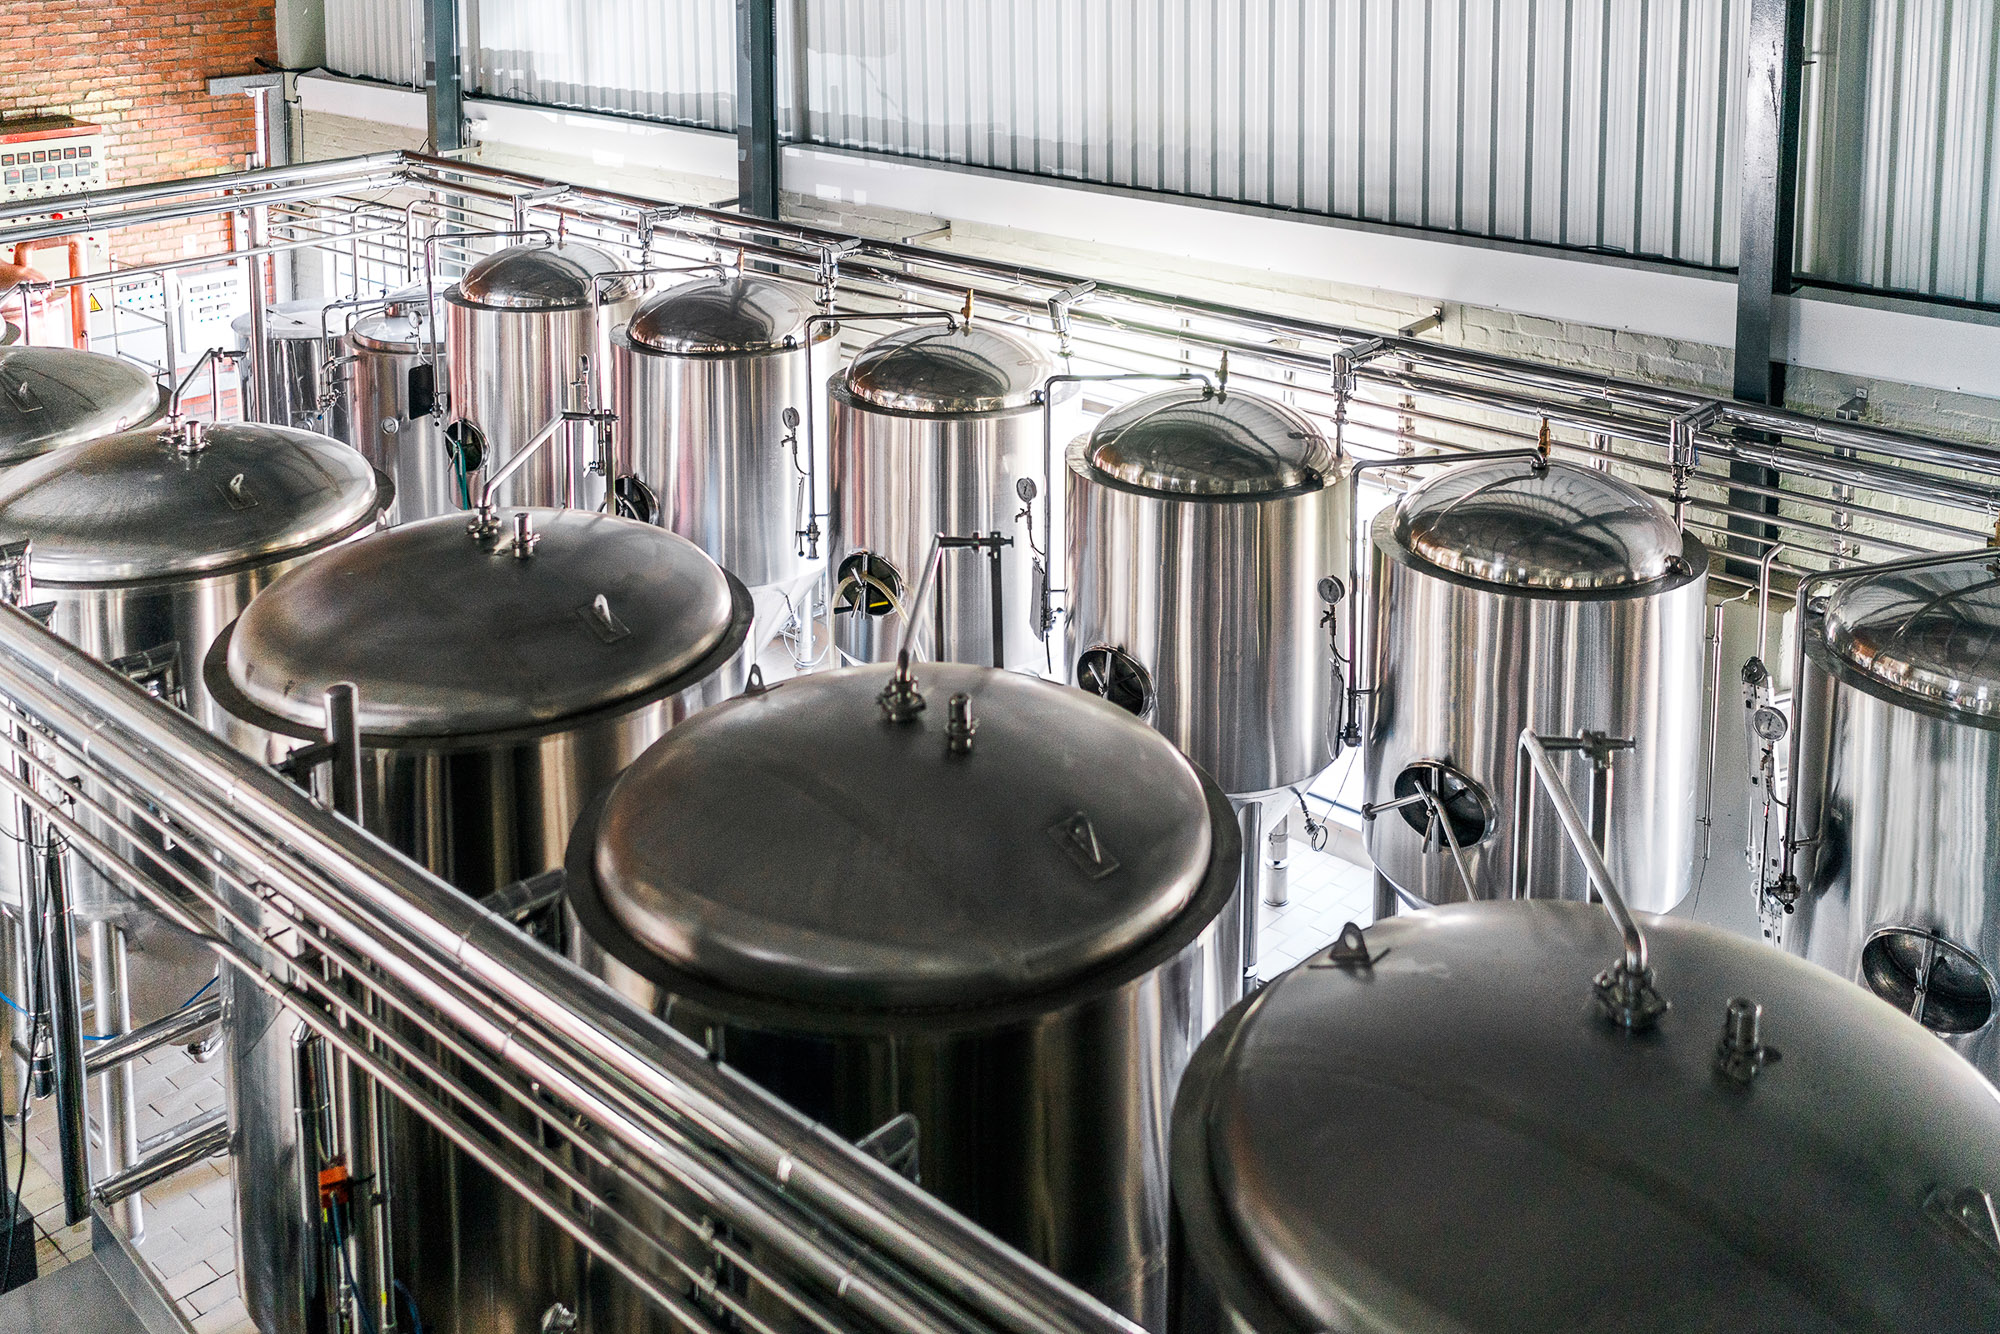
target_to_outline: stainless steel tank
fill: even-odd
[[[611,333],[628,320],[639,293],[636,278],[616,275],[620,265],[610,256],[589,246],[532,244],[506,248],[477,262],[444,294],[451,433],[462,453],[474,497],[481,481],[525,446],[557,415],[568,408],[608,408],[611,404]],[[502,504],[598,508],[604,501],[606,477],[587,468],[595,449],[588,427],[578,426],[570,448],[562,435],[499,489]]]
[[[1284,405],[1250,393],[1178,388],[1140,398],[1108,414],[1067,453],[1069,677],[1119,703],[1160,730],[1234,795],[1263,793],[1310,781],[1335,758],[1342,690],[1325,579],[1349,581],[1351,520],[1341,458],[1308,418]]]
[[[43,453],[139,425],[160,413],[162,392],[148,373],[118,358],[68,348],[0,346],[0,465],[15,463]]]
[[[1510,897],[1518,737],[1525,726],[1547,736],[1577,737],[1591,731],[1632,745],[1611,759],[1607,860],[1635,909],[1666,912],[1691,889],[1703,694],[1702,651],[1707,552],[1644,493],[1611,475],[1561,462],[1502,460],[1468,464],[1434,476],[1377,517],[1372,529],[1373,662],[1364,758],[1365,801],[1376,806],[1430,791],[1444,819],[1425,801],[1382,813],[1365,824],[1365,845],[1379,873],[1412,901],[1439,903],[1473,898]],[[1530,824],[1535,892],[1576,899],[1588,893],[1582,870],[1543,806]],[[1594,783],[1591,763],[1571,757],[1571,790],[1582,807]]]
[[[787,409],[802,413],[807,406],[807,321],[815,312],[811,289],[762,276],[730,274],[683,283],[647,298],[617,335],[619,425],[632,471],[657,497],[657,522],[691,540],[751,587],[794,584],[818,567],[805,553],[805,534],[812,522],[810,442],[782,420]]]
[[[705,712],[642,756],[576,831],[567,876],[580,959],[625,995],[710,1043],[717,1056],[848,1138],[901,1139],[906,1167],[928,1191],[1128,1315],[1157,1325],[1163,1316],[1165,1118],[1185,1059],[1221,1009],[1214,920],[1233,890],[1239,849],[1225,796],[1159,735],[1089,694],[1017,673],[945,663],[916,668],[916,711],[888,667],[859,667],[796,678]]]
[[[445,516],[381,531],[276,584],[255,600],[211,654],[206,669],[217,695],[242,719],[307,740],[320,735],[327,686],[354,683],[363,752],[362,822],[374,833],[471,895],[559,866],[576,814],[669,725],[719,691],[720,670],[737,655],[749,623],[746,589],[685,539],[634,520],[576,510],[514,510],[491,532],[472,533],[464,516]],[[443,1334],[537,1334],[552,1302],[575,1303],[576,1250],[560,1233],[414,1114],[385,1098],[378,1113],[348,1113],[351,1125],[379,1119],[384,1162],[372,1164],[365,1134],[346,1145],[357,1178],[376,1170],[385,1187],[389,1276],[409,1289],[427,1328]],[[251,987],[232,988],[236,1179],[271,1184],[240,1196],[239,1262],[248,1310],[263,1334],[304,1334],[325,1316],[314,1288],[332,1251],[318,1223],[312,1184],[329,1146],[299,1141],[299,1115],[338,1074],[313,1076],[313,1055],[284,1011]]]
[[[351,439],[349,405],[340,392],[339,364],[343,354],[342,316],[330,315],[325,302],[297,301],[270,306],[265,313],[265,337],[261,346],[254,341],[251,315],[238,316],[231,324],[232,335],[248,355],[243,370],[244,415],[268,423],[315,431],[343,440]],[[271,401],[254,404],[259,377]]]
[[[1621,937],[1601,908],[1578,902],[1461,904],[1385,921],[1308,960],[1232,1012],[1204,1043],[1183,1083],[1173,1115],[1175,1332],[1544,1334],[1555,1329],[1687,1334],[1697,1331],[1991,1330],[2000,1327],[2000,1241],[1991,1210],[2000,1185],[2000,1100],[1976,1074],[1903,1016],[1831,975],[1735,935],[1685,920],[1643,917],[1648,959],[1669,1008],[1650,1031],[1632,1035],[1592,1006],[1591,975],[1620,958]]]
[[[344,377],[349,441],[395,484],[396,498],[386,521],[395,524],[470,508],[474,497],[462,486],[435,413],[443,374],[442,335],[435,321],[426,317],[422,292],[393,297],[384,308],[357,321],[345,336],[346,357]]]
[[[1838,584],[1823,605],[1807,606],[1802,629],[1804,658],[1797,690],[1800,764],[1793,783],[1803,863],[1795,869],[1801,888],[1792,914],[1769,914],[1783,947],[1856,982],[1908,1013],[2000,1083],[1995,971],[2000,968],[2000,553],[1985,550],[1927,568],[1857,574]]]
[[[990,575],[985,555],[946,555],[938,580],[943,609],[943,644],[934,644],[933,606],[911,607],[934,537],[997,532],[1014,540],[1003,552],[1003,628],[1008,666],[1043,672],[1048,663],[1035,610],[1039,578],[1028,527],[1015,521],[1022,503],[1015,488],[1025,478],[1044,491],[1041,387],[1055,368],[1043,350],[1001,327],[979,322],[948,327],[930,324],[891,333],[863,349],[829,387],[830,557],[835,599],[835,644],[852,661],[893,660],[909,614],[919,619],[913,650],[917,657],[991,665],[994,659]]]
[[[217,733],[254,753],[265,754],[270,738],[218,709],[203,682],[199,664],[221,631],[269,582],[375,524],[393,491],[356,450],[324,436],[274,425],[163,421],[49,453],[0,474],[0,542],[28,541],[36,599],[55,602],[50,628],[94,656],[133,671]]]

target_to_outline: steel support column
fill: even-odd
[[[426,19],[426,69],[428,77],[428,124],[432,145],[438,155],[451,155],[464,147],[463,91],[458,0],[424,0]]]
[[[776,115],[776,0],[737,0],[737,58],[738,206],[744,214],[775,220],[779,215],[779,148]]]
[[[1794,253],[1805,0],[1751,0],[1745,89],[1734,391],[1739,400],[1783,406],[1784,369],[1775,318],[1777,295],[1793,289]],[[1731,466],[1731,479],[1772,489],[1778,485],[1774,470],[1738,462]],[[1772,525],[1732,517],[1731,529],[1766,541],[1776,538]],[[1731,503],[1775,514],[1775,499],[1732,490]],[[1731,542],[1732,551],[1755,560],[1763,549],[1761,542]]]

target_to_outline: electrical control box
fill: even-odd
[[[106,185],[105,135],[101,126],[64,117],[41,117],[0,121],[0,200],[13,201],[46,197],[54,198],[101,189]]]

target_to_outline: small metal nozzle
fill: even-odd
[[[948,702],[948,715],[946,736],[948,752],[955,755],[967,755],[972,753],[974,736],[978,726],[971,713],[971,699],[968,693],[959,692],[952,695]]]

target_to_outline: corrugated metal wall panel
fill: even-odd
[[[616,113],[709,128],[735,127],[734,0],[467,0],[466,75],[468,93],[550,105]]]
[[[1863,287],[1991,303],[2000,302],[2000,267],[1987,259],[2000,199],[1994,146],[2000,134],[2000,3],[1995,0],[1813,0],[1801,176],[1800,272],[1804,275]]]
[[[407,87],[422,86],[424,31],[423,13],[416,0],[324,0],[328,67],[347,76],[372,79]]]

